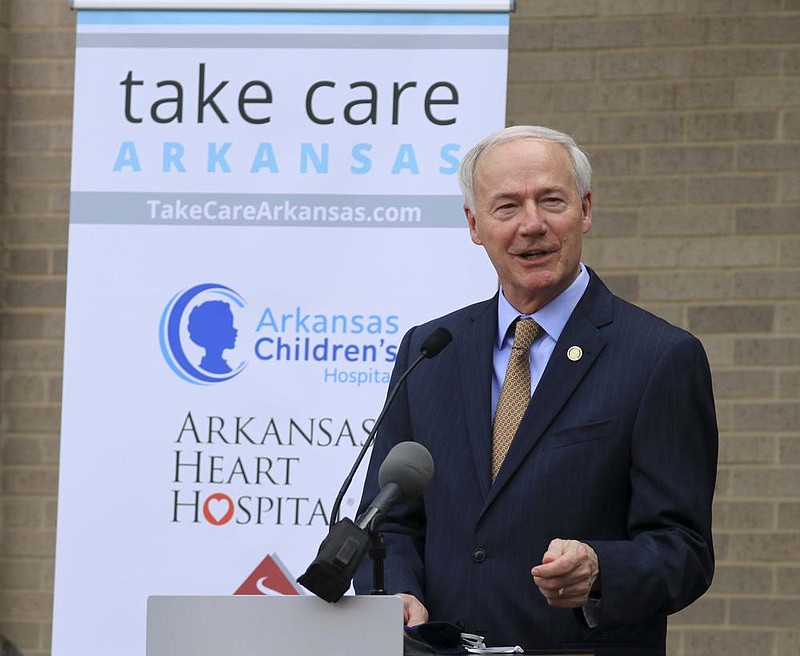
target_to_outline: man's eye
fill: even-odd
[[[547,198],[544,200],[544,204],[549,207],[559,207],[565,204],[564,200],[560,198]]]

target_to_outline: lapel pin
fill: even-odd
[[[582,349],[578,346],[571,346],[567,351],[567,356],[570,361],[575,362],[581,359],[583,353]]]

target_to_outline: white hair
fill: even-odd
[[[478,161],[483,154],[498,145],[512,141],[524,139],[535,139],[559,144],[566,149],[570,159],[574,179],[580,198],[584,197],[591,187],[592,168],[587,154],[581,149],[570,135],[550,128],[539,126],[522,125],[509,127],[489,135],[470,149],[461,162],[458,176],[465,203],[474,213],[474,200],[475,178]]]

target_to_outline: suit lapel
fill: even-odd
[[[486,509],[501,491],[534,448],[592,366],[607,342],[597,329],[611,321],[611,294],[593,273],[589,287],[565,326],[528,407],[502,467],[486,501]],[[569,358],[568,351],[573,347],[580,347],[581,356],[577,359],[575,350]]]
[[[463,394],[469,445],[472,454],[476,476],[485,498],[489,492],[489,476],[491,440],[491,414],[492,342],[497,332],[497,295],[494,298],[478,307],[470,323],[465,325],[461,334],[455,342],[458,346],[459,376]]]

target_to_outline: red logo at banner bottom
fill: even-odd
[[[289,572],[276,554],[272,554],[265,557],[235,592],[234,595],[297,595],[304,594],[296,584],[293,577]]]

